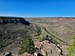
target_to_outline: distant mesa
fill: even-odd
[[[13,23],[18,24],[16,23],[21,23],[25,25],[29,25],[30,23],[23,18],[17,17],[0,17],[0,24],[4,24]]]

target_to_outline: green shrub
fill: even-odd
[[[70,44],[68,50],[68,56],[75,56],[75,35],[72,36],[73,41],[74,42]]]
[[[75,39],[75,35],[74,36],[73,34],[72,39]]]
[[[20,51],[19,49],[19,54],[23,54],[25,52],[32,54],[33,53],[37,50],[36,49],[32,40],[32,39],[27,38],[29,37],[25,37],[23,41],[22,42]]]

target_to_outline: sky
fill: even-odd
[[[75,0],[0,0],[0,16],[17,16],[22,17],[20,16],[25,17],[75,17]]]

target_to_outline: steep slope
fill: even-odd
[[[16,41],[16,39],[21,36],[23,37],[26,31],[28,25],[29,26],[29,22],[26,21],[24,21],[25,20],[21,21],[23,19],[21,18],[21,20],[18,20],[19,18],[15,20],[14,18],[11,17],[10,19],[9,17],[2,17],[0,18],[0,49],[2,49],[4,47],[14,42],[14,41]],[[24,23],[22,23],[23,21],[25,22],[25,24]],[[17,20],[19,21],[17,22]],[[23,39],[23,38],[20,38]],[[20,22],[22,22],[20,23]],[[26,25],[26,26],[25,26]]]
[[[0,53],[4,53],[9,52],[15,53],[15,56],[17,54],[18,55],[19,50],[22,44],[22,41],[27,38],[29,38],[26,40],[30,40],[30,38],[32,43],[32,39],[35,38],[33,37],[41,34],[41,32],[40,27],[36,26],[38,25],[32,24],[24,19],[22,18],[8,17],[0,17]],[[28,48],[27,46],[26,48]],[[26,37],[25,38],[25,36],[26,36]],[[25,44],[25,43],[24,42],[24,44]],[[12,47],[12,48],[11,49],[11,47]]]

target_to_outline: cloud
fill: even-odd
[[[19,15],[7,14],[0,14],[0,16],[5,16],[16,17],[26,17],[23,15]]]

